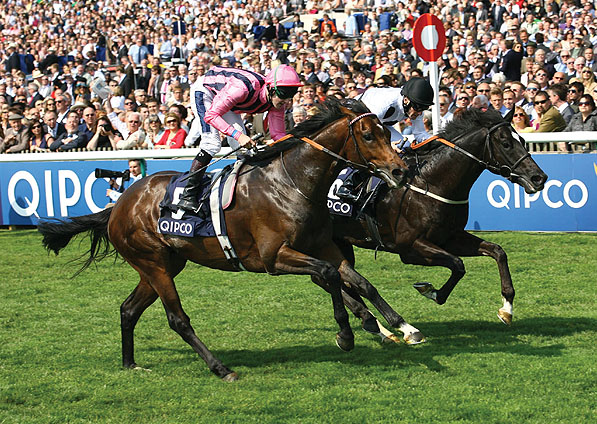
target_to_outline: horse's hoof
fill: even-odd
[[[223,382],[224,381],[229,382],[237,381],[239,378],[238,374],[236,372],[232,372],[222,377]]]
[[[404,340],[406,344],[410,345],[414,345],[419,344],[426,342],[426,340],[424,336],[421,332],[416,332],[404,336]]]
[[[419,283],[414,283],[413,286],[420,294],[432,300],[436,301],[437,297],[436,291],[431,283],[425,282],[417,282]]]
[[[352,350],[354,347],[354,338],[348,339],[343,338],[338,335],[337,333],[336,338],[336,343],[338,347],[342,350],[347,352]]]
[[[382,337],[382,343],[385,344],[393,343],[400,344],[401,342],[399,337],[394,334],[389,334],[391,335],[383,336]]]
[[[139,371],[151,372],[151,369],[144,368],[136,365],[132,368],[131,368],[132,370]]]
[[[498,318],[505,324],[509,326],[512,322],[512,314],[501,309],[499,309],[497,314]]]

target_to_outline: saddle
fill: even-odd
[[[377,177],[371,176],[366,176],[365,181],[358,185],[354,190],[357,195],[357,199],[353,201],[341,198],[336,194],[337,190],[355,173],[360,171],[351,168],[346,168],[341,171],[328,192],[327,203],[328,209],[331,215],[341,216],[359,219],[365,215],[373,215],[374,202],[381,186],[382,180]]]
[[[379,178],[374,176],[367,176],[365,181],[357,187],[357,199],[353,202],[339,197],[335,194],[339,187],[354,173],[359,171],[352,168],[344,168],[340,173],[328,192],[327,206],[332,219],[336,216],[365,221],[370,233],[369,241],[375,241],[377,245],[376,250],[384,247],[379,231],[375,208],[376,200],[381,194],[382,189],[388,185]]]
[[[244,163],[243,159],[225,167],[217,173],[210,173],[205,175],[202,182],[202,188],[197,200],[202,204],[198,215],[180,209],[176,206],[187,183],[186,177],[188,172],[174,176],[168,184],[164,198],[160,203],[160,217],[158,221],[158,231],[163,234],[173,235],[185,237],[217,237],[228,260],[234,265],[237,270],[245,270],[237,256],[228,238],[224,217],[224,212],[232,203],[239,170]]]

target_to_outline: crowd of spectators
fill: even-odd
[[[494,109],[505,115],[514,108],[513,126],[520,132],[597,130],[595,103],[597,96],[597,18],[594,3],[587,0],[489,0],[474,2],[463,0],[402,1],[388,0],[266,0],[175,0],[151,2],[120,0],[80,1],[6,1],[0,13],[0,153],[86,149],[174,148],[198,144],[188,136],[193,116],[190,106],[190,86],[214,65],[239,67],[265,74],[278,63],[292,64],[305,82],[288,114],[289,127],[307,118],[327,96],[355,98],[371,86],[400,86],[413,75],[427,77],[428,65],[418,59],[412,43],[414,21],[423,13],[436,14],[444,23],[448,46],[438,62],[440,73],[439,102],[441,127],[466,108]],[[346,17],[344,23],[333,19],[340,10]],[[324,12],[323,18],[305,19],[309,14]],[[408,121],[401,130],[408,134]]]

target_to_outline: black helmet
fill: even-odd
[[[405,83],[402,89],[402,94],[410,100],[414,104],[428,107],[433,104],[434,96],[434,92],[432,87],[428,81],[419,77],[413,77]]]

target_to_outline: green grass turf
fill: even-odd
[[[350,354],[340,351],[333,342],[337,330],[329,296],[305,277],[220,272],[190,264],[176,280],[182,303],[199,337],[224,363],[239,373],[240,381],[227,384],[210,373],[202,360],[170,329],[159,300],[144,313],[136,329],[136,361],[152,371],[130,371],[121,368],[119,306],[137,284],[138,276],[128,265],[108,259],[71,280],[77,265],[67,263],[88,248],[88,241],[74,242],[56,258],[42,250],[40,234],[30,231],[0,231],[0,263],[2,267],[0,307],[0,423],[392,423],[584,423],[597,422],[596,334],[597,330],[596,235],[584,234],[475,233],[502,246],[507,251],[516,290],[513,326],[504,326],[495,315],[501,303],[497,266],[491,258],[464,259],[468,272],[442,307],[419,295],[410,284],[428,280],[438,287],[448,278],[448,270],[403,265],[395,255],[358,250],[357,269],[368,278],[395,309],[426,335],[428,342],[419,346],[385,345],[360,329],[360,322],[351,316],[356,346]]]

